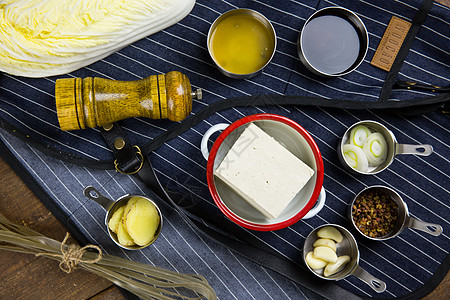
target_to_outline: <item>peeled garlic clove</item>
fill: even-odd
[[[313,243],[313,247],[324,246],[331,248],[334,251],[336,251],[336,244],[333,240],[326,238],[319,238]]]
[[[326,238],[331,239],[338,243],[342,242],[343,238],[343,237],[339,230],[331,226],[327,226],[320,229],[319,229],[317,233],[318,237],[322,238]]]
[[[336,262],[334,263],[328,263],[324,271],[324,276],[327,277],[332,275],[336,273],[344,266],[350,261],[350,256],[346,255],[344,255],[338,257]]]
[[[314,248],[314,253],[313,253],[315,258],[321,259],[327,262],[335,263],[337,261],[337,257],[336,252],[329,248],[330,247],[323,246],[319,246]]]
[[[313,269],[321,269],[325,267],[328,263],[328,262],[321,259],[316,258],[313,253],[313,251],[312,251],[307,254],[305,259],[308,266],[312,268]]]

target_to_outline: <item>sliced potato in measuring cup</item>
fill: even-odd
[[[117,238],[120,244],[126,246],[131,246],[135,245],[134,241],[124,227],[122,220],[121,222],[119,222],[117,234]]]
[[[137,201],[132,207],[127,215],[126,220],[126,227],[129,234],[134,242],[138,245],[143,246],[151,242],[154,237],[160,223],[160,218],[157,209],[153,203],[143,198]]]
[[[128,231],[127,227],[126,226],[126,219],[128,215],[128,214],[139,198],[135,197],[134,197],[129,200],[128,201],[124,209],[122,220],[123,222],[124,229]]]
[[[118,230],[119,224],[122,220],[123,215],[124,211],[124,206],[122,206],[115,211],[108,223],[108,228],[109,226],[110,230],[117,234]]]

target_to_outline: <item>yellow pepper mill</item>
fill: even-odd
[[[168,119],[174,121],[180,121],[184,119],[192,112],[192,97],[200,100],[202,95],[200,88],[193,92],[188,77],[177,71],[172,71],[165,74],[153,75],[137,81],[119,81],[93,77],[81,78],[66,78],[56,80],[55,89],[55,95],[58,120],[62,130],[75,130],[102,126],[131,117],[145,117],[155,119]]]

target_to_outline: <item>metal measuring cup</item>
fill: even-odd
[[[390,239],[395,237],[401,233],[407,227],[423,231],[434,236],[438,236],[443,233],[443,229],[441,225],[426,222],[410,217],[407,205],[406,203],[397,192],[392,189],[391,188],[379,185],[368,187],[357,194],[350,205],[348,211],[348,216],[353,226],[360,235],[372,240],[381,241]],[[381,237],[370,237],[362,233],[358,228],[353,219],[353,205],[358,198],[365,193],[378,190],[379,191],[386,192],[393,201],[397,204],[398,208],[398,216],[397,221],[393,229],[387,234]]]
[[[106,213],[105,220],[105,224],[109,235],[112,240],[120,247],[129,250],[139,250],[148,246],[154,242],[158,237],[161,231],[163,221],[161,212],[159,208],[154,201],[149,198],[143,196],[137,195],[126,195],[122,196],[115,201],[112,200],[104,196],[92,186],[87,186],[83,192],[86,197],[93,200],[99,204],[105,209]],[[151,202],[157,209],[160,221],[158,227],[152,240],[147,244],[142,246],[136,245],[130,246],[126,246],[119,243],[116,232],[115,234],[109,227],[108,224],[111,218],[115,211],[121,207],[126,205],[129,200],[135,197],[145,199]]]
[[[313,74],[325,77],[332,77],[343,76],[353,71],[363,62],[369,47],[369,35],[364,23],[355,13],[343,7],[332,6],[323,8],[313,13],[306,21],[298,37],[297,44],[298,55],[303,65]],[[322,70],[312,63],[311,58],[306,54],[305,48],[308,48],[308,43],[304,36],[308,34],[308,31],[317,33],[316,29],[312,31],[308,29],[308,24],[309,24],[316,19],[324,16],[334,16],[339,17],[349,23],[356,31],[358,38],[358,44],[359,50],[354,62],[346,69],[336,73]],[[329,65],[339,65],[339,63],[342,59],[342,55],[346,52],[338,49],[333,49],[334,56],[323,57],[324,60],[327,59]],[[321,42],[317,44],[326,44],[326,39],[320,41],[320,36],[317,40]],[[321,49],[315,49],[316,54]],[[342,41],[342,35],[346,36],[344,32],[340,37]],[[346,45],[343,41],[340,46]],[[327,32],[331,29],[327,28]]]
[[[396,155],[401,154],[412,154],[424,156],[428,156],[433,153],[433,149],[431,145],[425,144],[421,145],[399,144],[391,131],[379,122],[369,120],[365,120],[356,123],[349,127],[345,132],[338,145],[337,153],[340,161],[345,168],[352,173],[369,175],[376,174],[386,169],[393,162]],[[386,160],[380,165],[376,167],[371,167],[366,171],[360,171],[350,166],[345,159],[343,150],[343,146],[347,143],[351,130],[359,125],[363,125],[370,129],[373,132],[378,132],[382,134],[386,141],[388,150]]]
[[[270,63],[276,51],[277,42],[277,38],[275,30],[271,23],[265,16],[258,12],[250,9],[239,8],[237,9],[233,9],[226,12],[221,15],[214,21],[209,30],[207,36],[207,45],[208,51],[215,65],[221,73],[228,77],[235,79],[247,79],[252,78],[256,76],[261,73],[264,68]],[[235,73],[230,71],[220,63],[215,57],[212,45],[212,41],[215,35],[215,31],[218,26],[227,18],[231,17],[234,16],[238,16],[255,20],[259,21],[265,28],[267,31],[268,35],[273,43],[273,48],[262,49],[262,51],[269,51],[266,58],[264,65],[257,70],[250,73]],[[248,49],[243,49],[243,51],[248,51]],[[221,43],[227,43],[226,40]],[[236,24],[237,28],[240,24]]]
[[[352,234],[345,228],[339,225],[333,224],[325,224],[314,229],[306,238],[303,249],[303,259],[306,265],[311,272],[322,279],[331,280],[340,280],[352,275],[367,283],[372,289],[378,293],[383,293],[386,289],[386,283],[375,277],[359,266],[359,259],[360,255],[357,243]],[[327,277],[323,276],[323,270],[316,270],[311,268],[306,262],[306,256],[310,251],[314,251],[313,243],[318,239],[317,233],[322,227],[326,227],[329,226],[333,227],[340,231],[343,236],[342,242],[336,244],[336,253],[338,257],[344,255],[350,256],[350,260],[341,270],[334,274]]]

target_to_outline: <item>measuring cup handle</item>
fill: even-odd
[[[208,141],[212,134],[218,131],[226,129],[229,125],[230,124],[223,123],[219,123],[214,125],[206,131],[202,138],[200,147],[201,151],[202,154],[206,161],[207,159],[208,161],[209,154],[208,145]]]
[[[408,223],[407,225],[408,227],[423,231],[434,236],[438,236],[443,233],[443,229],[441,225],[436,224],[424,222],[413,218],[410,218]]]
[[[424,156],[428,156],[432,154],[433,152],[433,148],[432,146],[427,144],[421,145],[400,144],[396,144],[396,154],[412,154]]]
[[[301,218],[303,219],[307,219],[311,218],[321,211],[321,210],[324,206],[326,198],[326,192],[324,188],[322,186],[322,188],[317,201],[315,205],[306,215]]]
[[[99,204],[107,211],[109,211],[109,210],[115,202],[104,196],[93,187],[91,186],[86,186],[83,192],[86,197],[92,200],[93,200]]]
[[[372,289],[378,293],[383,293],[386,289],[386,283],[383,281],[373,276],[368,272],[362,268],[358,265],[357,264],[352,274],[353,275],[357,277],[369,285]]]

